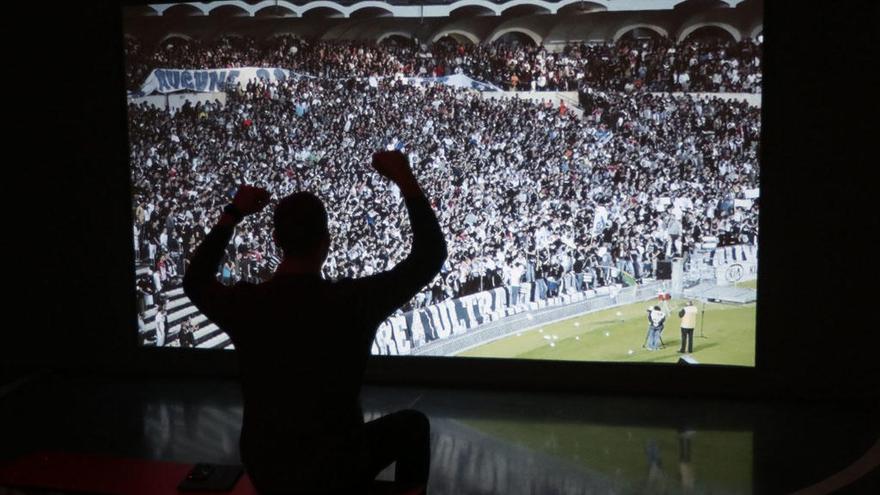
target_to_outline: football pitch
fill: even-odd
[[[677,311],[686,303],[686,299],[672,299],[668,304],[670,311],[661,337],[666,347],[652,352],[644,348],[648,325],[646,310],[655,301],[645,301],[606,309],[531,328],[461,352],[457,356],[585,361],[641,362],[675,363],[681,355],[677,353],[681,344],[680,321]],[[701,314],[697,317],[692,357],[700,363],[747,366],[755,366],[755,347],[756,307],[754,303],[743,305],[716,303],[705,303],[705,313],[702,302],[696,302]]]

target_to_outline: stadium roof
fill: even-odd
[[[222,14],[237,17],[258,17],[263,16],[286,17],[300,17],[311,10],[322,9],[333,12],[339,17],[350,17],[352,13],[367,9],[378,12],[382,15],[394,17],[447,17],[460,9],[465,9],[475,15],[501,15],[512,9],[531,8],[532,13],[543,13],[556,14],[562,9],[569,6],[582,12],[645,11],[668,10],[682,8],[694,8],[703,9],[735,7],[748,0],[532,0],[403,0],[383,1],[367,0],[307,1],[265,0],[259,1],[222,0],[211,2],[183,2],[150,4],[136,11],[139,16],[161,16],[169,14],[188,16],[204,16]]]

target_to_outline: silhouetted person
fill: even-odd
[[[195,305],[232,338],[240,364],[244,406],[241,446],[242,459],[257,489],[264,493],[357,493],[368,485],[380,471],[397,460],[395,480],[416,485],[427,484],[429,461],[429,422],[421,412],[404,410],[364,424],[359,398],[363,374],[377,326],[424,287],[439,271],[446,256],[446,245],[436,218],[404,155],[398,152],[376,152],[372,167],[399,187],[409,212],[413,235],[410,255],[391,270],[366,278],[326,281],[319,275],[330,245],[326,211],[320,199],[302,191],[282,199],[275,209],[273,237],[285,254],[272,279],[260,284],[240,283],[230,288],[216,281],[217,271],[236,224],[246,215],[258,212],[269,202],[268,191],[244,185],[194,254],[184,280],[184,291]]]

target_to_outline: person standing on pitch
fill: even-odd
[[[321,200],[309,192],[297,192],[280,200],[274,210],[274,239],[285,255],[272,277],[261,284],[239,283],[229,288],[217,280],[218,269],[236,225],[246,216],[259,212],[269,203],[270,193],[262,188],[241,186],[210,233],[196,250],[184,279],[184,290],[195,306],[231,337],[239,361],[244,407],[240,449],[243,463],[259,493],[363,493],[382,469],[396,461],[395,480],[424,491],[428,480],[430,456],[429,421],[423,413],[412,410],[399,411],[364,424],[360,398],[363,375],[378,326],[431,281],[440,270],[447,256],[446,242],[434,213],[404,154],[394,151],[373,154],[373,169],[398,186],[409,214],[413,240],[409,255],[390,270],[360,279],[324,280],[320,274],[331,245],[327,213]]]
[[[698,309],[690,299],[686,306],[679,311],[678,315],[681,319],[681,345],[679,353],[685,353],[686,345],[687,343],[687,353],[693,353],[693,335],[696,324],[696,317],[698,313]]]
[[[660,307],[656,305],[648,308],[648,323],[649,321],[648,333],[646,341],[646,348],[651,351],[659,349],[662,342],[661,335],[665,323],[666,315],[661,309]]]

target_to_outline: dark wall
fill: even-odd
[[[807,7],[803,2],[766,2],[765,31],[765,76],[762,172],[761,267],[758,337],[761,363],[784,380],[786,387],[812,395],[834,395],[838,393],[878,393],[878,364],[872,348],[877,333],[872,329],[876,305],[873,287],[877,272],[871,265],[877,250],[872,240],[880,223],[868,195],[876,193],[876,183],[868,178],[878,159],[870,138],[873,116],[877,112],[877,87],[868,83],[865,70],[876,63],[877,30],[870,19],[876,19],[877,5],[871,2],[845,2],[830,8]]]
[[[379,362],[372,375],[383,379],[438,383],[462,381],[478,385],[504,382],[546,388],[544,375],[590,376],[570,382],[572,387],[597,390],[662,391],[653,380],[694,380],[695,388],[742,395],[769,394],[828,397],[876,394],[878,369],[874,358],[880,333],[875,310],[876,247],[870,238],[877,233],[878,215],[868,194],[878,195],[868,173],[876,166],[876,88],[870,87],[867,74],[876,64],[876,6],[870,2],[850,2],[821,9],[805,8],[804,2],[770,2],[766,5],[764,127],[758,372],[643,366],[587,366],[434,360]],[[232,359],[228,354],[196,353],[183,357],[173,352],[152,353],[134,348],[134,303],[124,100],[122,88],[121,20],[116,5],[87,2],[62,7],[39,21],[23,16],[12,49],[25,58],[24,74],[45,74],[41,77],[25,77],[5,95],[13,103],[12,120],[22,135],[8,143],[7,166],[25,175],[5,185],[24,200],[5,205],[6,218],[16,217],[6,244],[14,249],[11,255],[13,298],[7,313],[24,317],[4,327],[3,362],[20,367],[86,367],[110,371],[228,372]]]

